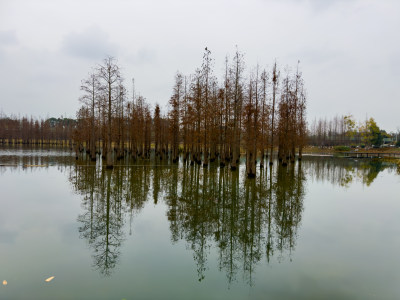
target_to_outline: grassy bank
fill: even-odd
[[[304,148],[303,153],[314,154],[333,154],[342,152],[355,151],[361,152],[380,153],[400,153],[400,148],[395,147],[373,148],[353,148],[345,146],[327,147],[308,146]]]

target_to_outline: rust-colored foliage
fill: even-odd
[[[263,70],[258,66],[246,77],[243,54],[237,49],[231,61],[226,57],[222,85],[213,75],[213,60],[209,49],[205,48],[202,64],[191,76],[185,76],[178,72],[175,77],[175,82],[167,111],[163,113],[158,104],[152,109],[143,96],[136,96],[134,91],[130,101],[115,59],[108,57],[82,83],[81,107],[77,113],[77,119],[73,132],[70,127],[50,127],[47,121],[24,118],[18,120],[11,118],[0,118],[0,141],[15,139],[24,143],[55,138],[73,138],[77,155],[85,149],[93,160],[98,153],[106,159],[106,167],[113,167],[115,160],[130,157],[134,159],[150,159],[153,148],[156,159],[162,160],[169,159],[175,163],[179,162],[180,152],[185,164],[201,164],[205,167],[217,160],[222,168],[228,164],[232,170],[237,169],[240,157],[245,151],[246,159],[246,170],[249,177],[255,177],[257,162],[262,168],[267,160],[271,164],[275,148],[278,148],[278,156],[283,165],[293,162],[297,151],[300,159],[306,136],[306,93],[301,73],[297,70],[294,75],[287,72],[282,79],[276,61],[271,71]]]

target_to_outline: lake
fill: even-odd
[[[255,179],[246,179],[244,161],[236,172],[211,164],[207,169],[197,166],[175,165],[150,161],[122,162],[111,171],[86,160],[75,161],[74,154],[67,149],[4,148],[0,149],[0,279],[8,282],[0,287],[0,299],[312,299],[400,299],[400,177],[395,164],[369,159],[360,160],[324,157],[308,157],[287,167],[275,165],[259,170]]]

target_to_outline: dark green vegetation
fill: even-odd
[[[334,149],[336,151],[350,151],[351,149],[350,147],[346,146],[335,146]]]

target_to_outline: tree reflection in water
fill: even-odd
[[[303,157],[303,169],[308,174],[311,179],[319,181],[328,181],[335,185],[347,187],[354,181],[361,181],[363,185],[370,186],[381,171],[386,170],[390,172],[396,172],[396,166],[395,164],[378,159],[359,159],[361,160],[338,158],[314,157]]]
[[[330,180],[333,184],[346,185],[355,177],[361,178],[363,183],[369,185],[386,165],[381,163],[361,163],[343,159],[337,160],[306,158],[300,163],[292,164],[286,167],[276,166],[260,170],[255,179],[247,179],[242,170],[232,171],[226,168],[177,165],[152,166],[143,164],[131,167],[117,167],[110,171],[91,165],[76,165],[70,174],[70,180],[77,192],[82,195],[82,203],[83,213],[78,217],[80,237],[86,239],[93,252],[93,264],[104,276],[109,276],[117,264],[125,237],[122,227],[127,220],[131,223],[134,215],[139,213],[147,201],[153,201],[156,206],[162,200],[167,206],[166,216],[169,222],[172,244],[182,240],[193,254],[199,282],[204,279],[208,268],[207,261],[212,249],[217,251],[219,270],[225,272],[229,283],[236,281],[238,273],[242,274],[248,284],[253,285],[252,275],[258,265],[263,259],[269,262],[274,255],[279,262],[290,256],[296,245],[297,234],[302,218],[306,176],[314,180]]]
[[[82,207],[85,211],[78,218],[80,236],[88,241],[90,248],[93,249],[93,264],[95,268],[99,270],[102,275],[109,276],[116,265],[120,254],[120,247],[124,237],[122,227],[124,222],[123,209],[123,182],[122,177],[119,171],[113,172],[107,171],[104,169],[97,170],[94,166],[76,166],[75,172],[75,176],[71,178],[77,191],[83,195]]]

